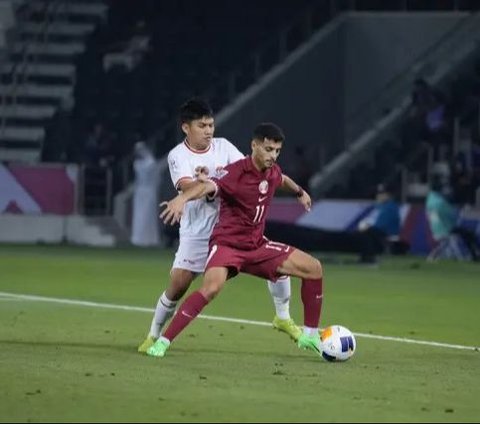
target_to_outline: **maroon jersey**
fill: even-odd
[[[282,173],[280,167],[276,164],[263,172],[254,167],[251,156],[247,157],[228,165],[221,172],[221,176],[211,179],[218,187],[216,195],[221,198],[220,208],[218,221],[214,228],[210,241],[210,245],[216,244],[233,247],[242,250],[256,249],[265,242],[264,233],[267,211],[276,190],[282,183]]]

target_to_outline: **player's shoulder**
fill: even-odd
[[[280,182],[283,180],[283,174],[281,168],[278,164],[275,163],[270,170],[269,175],[267,178],[270,179]]]
[[[169,159],[175,157],[184,155],[188,153],[188,148],[186,147],[184,142],[182,142],[178,144],[169,151],[168,156]]]
[[[245,172],[246,169],[245,164],[245,159],[240,159],[240,160],[228,164],[221,168],[217,169],[215,176],[220,179],[225,177],[228,175],[228,179],[238,179],[241,174]]]
[[[229,140],[223,137],[215,137],[213,138],[212,139],[212,147],[220,150],[225,150],[233,148],[236,148]]]
[[[247,169],[247,162],[248,158],[247,157],[243,157],[245,158],[240,159],[225,166],[225,169],[231,170],[233,171],[234,170],[238,172],[241,172]]]
[[[283,172],[279,164],[275,163],[274,162],[272,169],[275,173],[277,173],[282,174]]]

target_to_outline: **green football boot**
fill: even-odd
[[[170,345],[170,343],[167,339],[161,338],[159,338],[151,347],[147,349],[146,354],[150,356],[157,357],[164,357]]]
[[[155,343],[156,339],[152,336],[149,335],[142,343],[137,349],[139,353],[146,353],[147,350]]]
[[[296,325],[293,319],[281,319],[277,316],[275,316],[272,323],[274,329],[287,333],[293,341],[297,342],[300,337],[302,333],[301,328]]]
[[[301,334],[301,335],[298,340],[297,344],[300,349],[314,351],[318,356],[322,356],[321,342],[319,334],[318,333],[314,336],[308,336],[305,334]]]

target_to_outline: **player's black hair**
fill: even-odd
[[[286,139],[282,130],[282,129],[275,124],[266,122],[268,123],[261,123],[254,128],[254,133],[253,135],[254,139],[262,141],[266,138],[267,139],[273,140],[277,142],[282,142]]]
[[[213,113],[212,109],[206,100],[199,98],[191,98],[181,105],[179,112],[179,116],[180,124],[189,123],[194,120],[198,119],[202,119],[204,117],[212,117]]]

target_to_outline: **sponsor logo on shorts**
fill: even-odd
[[[188,259],[183,259],[183,262],[185,262],[189,264],[193,265],[197,262],[195,261],[193,261]]]

